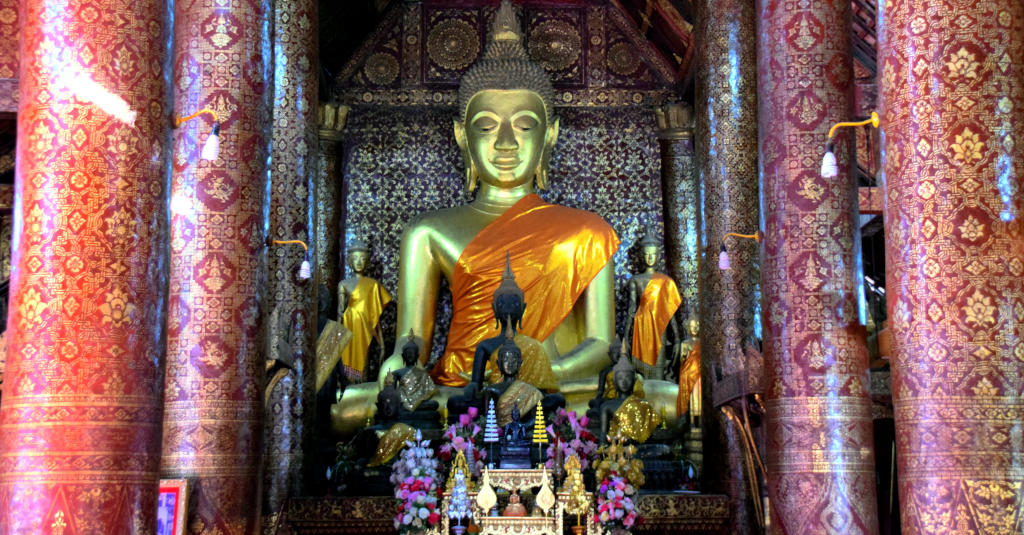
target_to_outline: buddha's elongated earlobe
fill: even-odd
[[[454,119],[453,124],[456,141],[462,155],[465,166],[464,187],[467,193],[472,193],[476,188],[477,178],[479,174],[474,161],[468,149],[468,143],[464,125],[458,119]]]
[[[549,165],[552,152],[558,136],[559,128],[559,123],[558,118],[554,118],[554,120],[548,125],[542,154],[535,173],[535,179],[537,190],[547,190],[549,186]]]

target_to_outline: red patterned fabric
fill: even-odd
[[[16,180],[22,226],[15,242],[8,327],[9,355],[0,420],[0,524],[4,533],[131,533],[155,524],[159,450],[165,277],[160,268],[166,265],[164,210],[167,143],[166,88],[160,71],[167,37],[164,4],[150,0],[116,4],[93,0],[80,0],[71,11],[65,1],[27,0],[22,2],[23,44]],[[11,2],[0,2],[0,23],[7,23]]]
[[[1024,65],[1024,4],[1018,0],[989,0],[953,3],[923,0],[907,0],[882,4],[879,58],[885,182],[886,258],[889,322],[893,335],[892,387],[896,433],[902,533],[1020,533],[1024,483],[1024,439],[1020,433],[1024,413],[1024,199]]]
[[[822,179],[820,165],[828,130],[834,123],[849,119],[852,108],[852,80],[849,1],[784,2],[777,0],[757,0],[760,22],[758,60],[760,147],[762,174],[763,245],[762,286],[766,313],[764,318],[767,427],[767,484],[771,500],[772,530],[786,534],[837,533],[874,533],[878,532],[871,415],[867,379],[867,355],[864,330],[859,321],[856,276],[856,183],[848,174],[850,132],[842,132],[836,142],[841,172],[837,178]]]
[[[190,499],[188,527],[193,533],[256,534],[260,525],[259,463],[262,451],[264,363],[260,350],[261,294],[264,284],[264,201],[269,127],[268,68],[270,6],[261,0],[227,0],[216,2],[186,0],[175,3],[174,99],[176,113],[185,114],[212,107],[221,117],[220,157],[214,161],[199,160],[200,148],[213,125],[208,117],[191,121],[175,131],[171,194],[185,202],[171,203],[184,209],[172,215],[167,370],[166,374],[162,474],[171,477],[191,477],[196,483]]]

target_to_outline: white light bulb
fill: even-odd
[[[730,260],[727,252],[724,247],[723,247],[720,253],[719,258],[719,266],[720,270],[730,270]]]
[[[821,169],[821,176],[824,178],[831,178],[838,175],[838,168],[836,158],[834,154],[831,150],[825,152],[822,162]]]
[[[215,161],[219,156],[219,139],[220,127],[219,123],[215,123],[212,131],[207,137],[200,154],[201,159],[209,161]]]
[[[310,264],[308,260],[303,260],[299,270],[299,277],[305,280],[311,278],[311,268]]]

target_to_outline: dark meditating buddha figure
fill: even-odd
[[[597,423],[600,416],[599,410],[602,403],[617,396],[616,388],[613,383],[613,368],[619,361],[624,353],[623,344],[619,338],[615,336],[613,343],[609,346],[608,355],[611,363],[600,371],[598,375],[598,386],[596,394],[588,403],[587,417],[591,421]],[[637,373],[632,393],[640,397],[644,396],[642,376]]]
[[[652,405],[634,393],[636,373],[628,357],[623,356],[616,364],[612,374],[616,397],[603,401],[600,406],[601,438],[602,442],[607,442],[609,437],[621,436],[637,443],[645,443],[662,419]]]
[[[536,387],[518,379],[518,375],[522,362],[522,353],[511,337],[505,339],[502,345],[498,350],[498,367],[502,375],[502,380],[498,382],[489,384],[483,389],[483,398],[484,406],[488,406],[490,400],[494,399],[497,424],[502,427],[513,421],[514,408],[518,410],[517,414],[533,415],[537,404],[541,402],[544,396]]]
[[[417,342],[417,338],[413,333],[409,333],[406,344],[402,347],[402,356],[405,367],[391,372],[396,381],[400,401],[399,420],[419,429],[435,428],[439,427],[439,422],[437,410],[440,405],[437,401],[430,399],[438,390],[429,375],[419,364],[419,346]]]
[[[415,437],[416,429],[398,420],[401,401],[398,393],[390,379],[384,388],[378,393],[377,400],[376,423],[368,427],[361,432],[356,441],[366,453],[372,452],[372,457],[367,465],[369,467],[376,467],[391,461],[401,450],[407,441],[411,440]]]
[[[485,408],[482,392],[485,384],[502,381],[503,376],[498,365],[498,350],[507,339],[511,338],[522,354],[522,362],[516,378],[541,390],[556,390],[559,384],[552,371],[546,351],[539,342],[517,332],[526,309],[523,292],[517,284],[507,257],[505,271],[500,285],[493,295],[492,308],[499,331],[497,336],[484,340],[475,348],[471,379],[460,396],[450,397],[448,401],[449,418],[465,413],[469,407],[476,407],[481,414]],[[563,404],[560,396],[550,396],[544,406],[546,411]]]

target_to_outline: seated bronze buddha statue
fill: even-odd
[[[370,458],[367,467],[376,467],[390,462],[401,450],[407,441],[412,440],[416,433],[416,429],[404,423],[398,421],[401,400],[398,392],[390,382],[378,393],[377,400],[376,423],[364,429],[357,435],[355,443],[363,455]]]
[[[526,309],[523,292],[516,283],[510,264],[506,259],[506,268],[500,285],[493,295],[492,309],[500,331],[499,335],[482,341],[477,346],[474,355],[472,375],[461,396],[451,396],[448,401],[449,418],[465,413],[469,407],[476,407],[481,414],[486,406],[482,396],[485,384],[502,381],[502,376],[498,363],[498,350],[506,340],[511,339],[522,355],[522,364],[518,370],[516,378],[541,390],[557,390],[558,383],[551,369],[550,361],[542,345],[531,338],[517,333]]]
[[[402,356],[405,367],[391,372],[395,379],[401,402],[400,409],[400,419],[402,412],[425,411],[435,412],[439,406],[438,402],[430,399],[438,390],[428,374],[419,364],[419,347],[416,336],[410,332],[406,343],[402,349]]]
[[[661,423],[661,418],[651,404],[634,393],[636,373],[629,358],[624,356],[616,363],[612,375],[617,396],[603,401],[599,407],[601,436],[602,442],[607,443],[609,437],[620,436],[638,443],[645,443],[657,425]]]
[[[613,381],[612,371],[624,354],[624,345],[617,336],[609,347],[608,354],[611,364],[602,369],[598,376],[597,391],[595,395],[588,403],[587,416],[590,421],[597,423],[600,416],[599,411],[601,404],[605,401],[616,397],[617,393]],[[632,393],[640,397],[644,397],[643,382],[642,376],[637,373]]]
[[[498,350],[498,367],[502,375],[502,380],[498,382],[489,384],[482,391],[483,406],[494,400],[498,426],[504,426],[513,421],[513,414],[526,414],[528,418],[533,415],[537,404],[541,403],[544,410],[549,411],[559,406],[560,402],[564,403],[564,399],[558,394],[545,395],[534,386],[519,379],[518,375],[522,362],[522,354],[512,338],[508,336]]]

